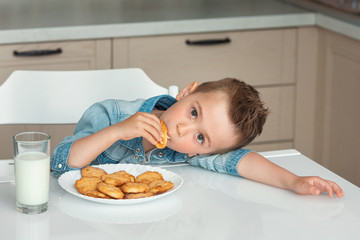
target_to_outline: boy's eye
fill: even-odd
[[[199,133],[197,133],[196,136],[196,138],[199,143],[203,143],[204,139],[204,138],[203,134]]]
[[[196,118],[198,114],[197,115],[197,110],[193,108],[191,110],[191,116],[194,118]]]

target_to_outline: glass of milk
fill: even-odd
[[[15,174],[16,194],[16,205],[19,212],[30,214],[35,214],[47,211],[48,206],[49,194],[50,157],[50,137],[48,134],[39,132],[26,132],[17,134],[13,137],[14,149]]]

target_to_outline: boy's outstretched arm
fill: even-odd
[[[262,156],[254,152],[251,152],[242,158],[237,165],[237,170],[240,175],[248,179],[263,183],[269,185],[285,189],[291,190],[299,194],[307,195],[310,194],[314,195],[318,195],[323,192],[328,192],[329,197],[333,197],[333,193],[335,193],[337,197],[341,197],[344,195],[343,191],[336,183],[317,177],[313,176],[309,177],[302,177],[298,176],[279,166],[273,163]]]

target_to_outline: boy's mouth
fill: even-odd
[[[167,140],[170,141],[171,141],[171,138],[169,134],[170,134],[168,130],[167,135]]]

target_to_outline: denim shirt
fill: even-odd
[[[51,158],[51,170],[54,176],[58,177],[63,173],[78,168],[72,168],[67,164],[67,160],[72,144],[77,140],[92,134],[100,130],[124,120],[137,112],[146,112],[151,113],[154,108],[161,110],[166,110],[177,101],[168,95],[161,95],[146,100],[140,99],[133,101],[116,100],[112,99],[97,103],[93,105],[85,112],[75,128],[74,135],[66,137],[61,142],[55,149]],[[164,164],[186,162],[192,165],[202,167],[209,170],[235,175],[239,175],[236,169],[237,163],[251,150],[243,149],[234,150],[224,154],[200,155],[190,157],[186,154],[180,153],[168,148],[152,150],[148,157],[145,157],[145,153],[142,144],[142,137],[138,137],[130,140],[118,140],[91,162],[90,165],[122,163],[143,164]]]

